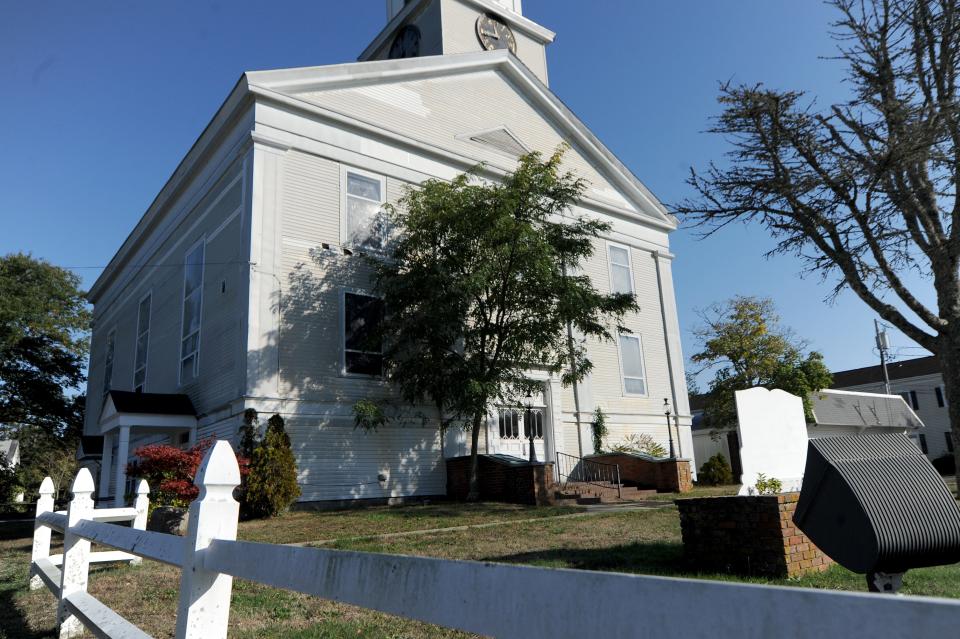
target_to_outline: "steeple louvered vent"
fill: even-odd
[[[504,127],[501,127],[490,130],[457,136],[460,139],[466,140],[484,146],[501,153],[514,157],[519,157],[529,152],[529,150],[514,134]]]

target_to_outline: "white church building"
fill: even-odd
[[[397,201],[405,187],[433,178],[450,179],[481,162],[494,178],[514,169],[518,156],[531,150],[549,154],[566,142],[565,165],[589,183],[573,213],[601,218],[613,225],[583,269],[599,289],[634,292],[641,309],[624,320],[633,333],[587,347],[596,369],[574,389],[545,374],[526,425],[527,408],[491,406],[480,451],[526,457],[527,427],[534,429],[538,459],[554,460],[559,452],[577,457],[592,453],[590,421],[597,406],[607,414],[608,445],[645,432],[667,447],[669,421],[680,457],[692,458],[693,448],[668,237],[678,223],[649,191],[550,90],[546,51],[555,34],[522,14],[521,0],[387,0],[387,24],[354,63],[245,73],[88,293],[94,309],[85,436],[104,438],[97,498],[121,503],[128,488],[125,468],[136,446],[157,441],[185,446],[209,436],[235,441],[245,408],[284,416],[297,460],[303,501],[382,500],[446,494],[445,458],[468,454],[468,434],[454,427],[441,436],[438,420],[413,408],[373,433],[355,429],[352,410],[356,400],[397,398],[393,388],[379,376],[380,354],[358,348],[356,336],[370,306],[370,283],[357,252],[377,239],[371,221],[383,204]]]

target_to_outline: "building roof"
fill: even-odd
[[[935,355],[889,363],[887,367],[889,378],[895,380],[934,374],[941,374],[940,366]],[[880,382],[884,382],[883,371],[880,365],[866,367],[841,371],[833,373],[833,379],[832,388],[842,388]]]
[[[180,415],[196,416],[196,412],[188,395],[178,394],[141,393],[111,390],[108,397],[112,400],[117,413],[147,414]]]
[[[268,102],[310,118],[359,131],[373,138],[447,162],[466,170],[482,162],[491,176],[507,173],[489,162],[428,144],[407,132],[393,130],[384,122],[367,122],[353,115],[322,106],[303,95],[338,89],[448,77],[490,70],[498,73],[557,130],[560,136],[598,168],[598,173],[635,206],[636,211],[585,195],[582,200],[622,217],[633,218],[668,232],[677,228],[678,221],[645,185],[610,151],[568,107],[521,62],[505,50],[352,63],[245,73],[143,216],[90,289],[86,297],[97,305],[105,292],[118,277],[136,277],[136,270],[122,268],[133,262],[147,235],[160,225],[162,219],[173,214],[171,207],[184,184],[195,177],[205,159],[233,126],[242,121],[241,115],[249,110],[254,101]],[[257,130],[252,137],[264,144],[283,144]]]
[[[923,423],[900,395],[888,395],[864,392],[855,392],[831,389],[825,389],[810,395],[814,419],[813,426],[883,427],[908,428],[912,429],[923,428]],[[702,414],[698,414],[693,417],[692,429],[696,431],[710,428]],[[700,399],[698,409],[702,410],[705,403],[706,395],[691,396],[691,409],[696,410],[693,406],[694,397]]]
[[[826,389],[810,395],[815,426],[846,426],[862,428],[881,427],[916,429],[924,427],[923,423],[906,403],[901,396]]]

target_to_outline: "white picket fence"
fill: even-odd
[[[46,585],[57,598],[60,638],[79,636],[85,627],[99,638],[148,638],[147,634],[87,593],[89,564],[100,561],[131,561],[144,556],[182,569],[175,635],[178,639],[217,639],[226,638],[233,576],[244,579],[487,636],[517,638],[710,636],[720,638],[824,639],[830,637],[953,637],[960,626],[960,602],[940,599],[776,587],[723,582],[530,567],[307,548],[236,541],[238,506],[231,493],[241,479],[235,457],[228,443],[219,441],[208,453],[196,478],[201,493],[191,506],[187,536],[181,537],[146,531],[147,486],[141,482],[134,508],[93,509],[93,477],[82,469],[73,484],[73,498],[66,512],[53,512],[52,483],[45,481],[37,508],[30,587]],[[64,534],[64,553],[55,557],[49,554],[51,529]],[[105,523],[132,519],[132,529]],[[115,550],[91,553],[91,542]]]

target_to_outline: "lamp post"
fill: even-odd
[[[532,394],[528,391],[526,399],[526,409],[525,422],[529,443],[529,460],[532,464],[537,461],[536,458],[534,438],[534,430],[532,420]]]
[[[670,419],[671,413],[671,407],[668,398],[664,398],[664,402],[663,407],[668,431],[669,451],[669,458],[674,460],[675,456],[674,442],[672,435],[672,431]]]

